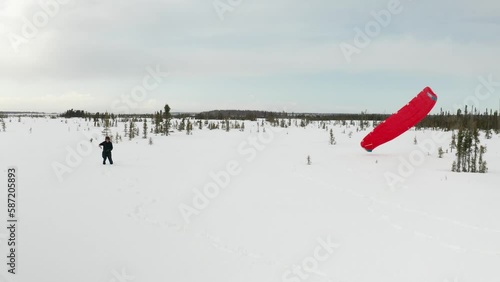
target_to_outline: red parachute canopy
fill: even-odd
[[[396,113],[392,115],[380,124],[362,140],[361,145],[363,148],[370,152],[377,147],[396,138],[421,121],[433,108],[437,101],[437,96],[430,87],[427,87],[415,97],[407,104]]]

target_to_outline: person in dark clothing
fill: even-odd
[[[105,166],[106,162],[106,159],[109,159],[110,164],[113,164],[112,156],[111,152],[113,149],[113,144],[112,144],[109,136],[106,136],[105,141],[99,144],[99,147],[103,149],[102,155],[103,159],[103,163]]]

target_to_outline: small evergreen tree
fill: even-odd
[[[307,126],[306,122],[303,118],[300,123],[300,126],[304,128]]]
[[[415,146],[416,145],[418,144],[417,137],[415,136],[413,141]]]
[[[444,151],[443,151],[442,147],[439,147],[438,150],[438,156],[439,158],[443,158]]]
[[[153,140],[151,136],[149,139],[149,145],[153,145]]]
[[[452,171],[459,172],[473,172],[471,173],[481,172],[485,173],[487,170],[486,163],[483,158],[483,156],[486,151],[486,147],[481,145],[480,146],[479,131],[473,123],[469,128],[463,128],[459,129],[457,136],[456,161],[455,159],[454,164],[452,167]]]
[[[128,129],[128,125],[126,122],[124,125],[124,137],[127,138],[128,136],[129,130]]]
[[[487,162],[483,160],[483,156],[486,152],[486,147],[484,146],[480,146],[479,157],[479,172],[482,173],[487,173],[488,169],[487,166]]]
[[[131,119],[129,126],[129,140],[133,140],[131,139],[135,138],[136,132],[135,124]]]
[[[186,129],[186,122],[184,117],[178,125],[178,128],[176,128],[180,131],[182,131]]]
[[[164,108],[165,112],[164,113],[165,122],[164,125],[165,135],[167,136],[169,135],[170,127],[171,126],[170,123],[172,116],[170,112],[171,109],[167,103]]]
[[[461,171],[463,154],[463,138],[464,140],[463,130],[461,129],[460,128],[457,134],[456,150],[457,148],[456,155],[457,159],[456,160],[456,172],[460,172]]]
[[[335,137],[333,131],[333,129],[330,129],[330,145],[336,145],[336,142]]]
[[[162,118],[160,113],[158,112],[156,112],[154,116],[154,134],[158,134],[160,133],[160,129],[162,121]]]
[[[457,146],[456,140],[456,136],[454,132],[452,133],[452,137],[450,145],[450,152],[453,152],[453,148],[454,150]]]
[[[307,165],[311,165],[312,163],[310,155],[308,155],[307,158]]]
[[[109,136],[111,135],[111,131],[110,126],[111,126],[109,118],[109,115],[106,113],[104,117],[104,128],[102,132],[104,137]]]
[[[286,128],[287,126],[285,119],[281,119],[280,122],[280,127],[282,128]]]
[[[487,130],[486,130],[485,134],[485,138],[487,139],[491,139],[492,137],[492,131],[493,130],[489,129]]]
[[[192,121],[191,123],[190,119],[188,119],[186,127],[186,133],[187,135],[191,135],[192,134],[193,126]]]
[[[144,119],[143,126],[143,139],[147,139],[148,129],[147,121],[148,120]]]

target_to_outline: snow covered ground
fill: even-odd
[[[337,145],[328,145],[329,133],[313,122],[308,128],[279,129],[266,126],[266,133],[257,133],[257,122],[246,122],[246,131],[195,130],[192,136],[178,131],[168,137],[152,135],[154,144],[140,137],[114,144],[113,158],[116,164],[103,166],[96,139],[87,147],[92,124],[79,119],[22,118],[20,122],[15,118],[7,122],[7,132],[0,132],[2,182],[5,187],[0,194],[0,210],[7,226],[7,167],[18,167],[18,214],[16,275],[9,274],[7,264],[9,231],[4,227],[0,233],[0,249],[5,261],[1,268],[0,281],[77,282],[237,281],[262,282],[270,281],[299,282],[303,281],[362,282],[496,282],[500,281],[500,136],[481,141],[489,148],[485,156],[489,169],[487,174],[450,173],[454,154],[448,153],[441,159],[437,157],[437,147],[449,148],[451,132],[411,131],[368,154],[358,144],[368,131],[357,132],[356,127],[334,126]],[[123,133],[122,123],[111,131]],[[311,157],[312,164],[307,166],[307,156]]]

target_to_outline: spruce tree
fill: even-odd
[[[136,131],[135,127],[135,123],[131,120],[129,126],[129,140],[133,140],[131,139],[135,138]]]
[[[169,135],[170,127],[170,122],[172,117],[170,111],[171,109],[167,103],[164,107],[165,113],[164,111],[164,116],[165,120],[164,125],[165,135],[167,136]]]
[[[452,167],[452,171],[459,172],[473,172],[471,173],[483,172],[483,173],[487,171],[486,163],[483,158],[483,156],[486,151],[486,147],[480,145],[479,131],[474,124],[473,124],[468,127],[460,128],[457,135],[456,159]]]
[[[147,137],[148,131],[148,127],[146,118],[145,117],[143,124],[143,139],[147,139],[148,135]]]
[[[156,112],[154,116],[154,126],[155,124],[154,130],[154,134],[159,134],[160,132],[160,127],[162,122],[162,118],[160,113],[158,112]]]
[[[438,150],[438,156],[439,158],[443,158],[444,151],[443,151],[442,147],[439,147]]]
[[[456,172],[460,172],[461,171],[463,155],[463,148],[464,150],[463,143],[463,132],[462,128],[460,128],[457,135],[456,150],[457,148],[456,155],[457,158],[456,163]]]
[[[178,127],[178,131],[182,131],[186,129],[186,125],[185,118],[183,118],[179,124]]]
[[[472,137],[472,133],[467,128],[464,133],[464,139],[463,146],[464,146],[463,150],[464,154],[463,153],[464,158],[462,164],[462,171],[465,172],[470,172],[471,166]]]
[[[333,131],[333,129],[330,129],[330,145],[335,145],[336,143],[335,137]]]
[[[485,134],[485,138],[487,139],[491,139],[492,137],[492,131],[493,130],[489,129],[487,130],[486,130]]]
[[[486,147],[484,146],[480,146],[479,157],[479,172],[482,173],[487,173],[488,169],[487,166],[487,162],[483,160],[483,156],[485,152],[486,154]]]
[[[471,157],[471,167],[470,172],[476,173],[478,169],[477,164],[479,152],[479,142],[480,144],[479,135],[479,131],[474,125],[474,129],[471,132],[472,136]]]
[[[110,128],[111,124],[109,118],[109,114],[107,113],[105,113],[104,117],[103,115],[103,120],[104,128],[102,132],[105,137],[111,135],[111,130]]]
[[[186,132],[187,130],[186,134],[189,135],[193,134],[192,133],[193,127],[192,121],[191,123],[190,119],[188,119],[186,127]]]
[[[454,130],[452,133],[452,137],[450,145],[450,152],[453,152],[453,148],[454,150],[457,146],[456,139],[456,137]]]

